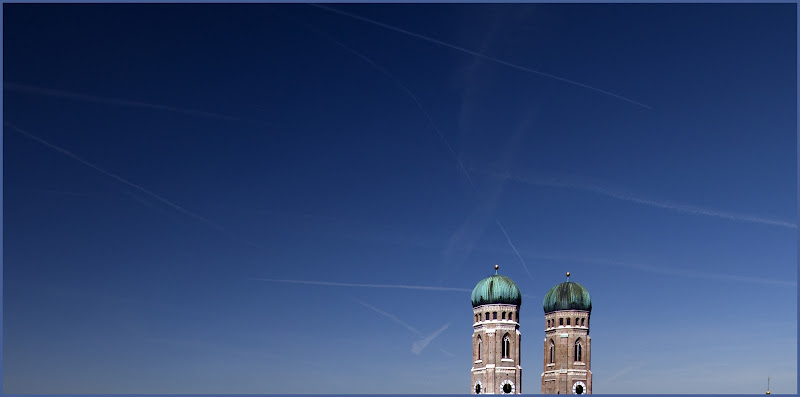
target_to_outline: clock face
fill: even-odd
[[[585,394],[586,392],[586,386],[583,382],[579,381],[574,383],[573,388],[573,394]]]
[[[514,393],[515,389],[514,383],[509,380],[504,380],[501,384],[500,388],[503,394],[509,394]]]

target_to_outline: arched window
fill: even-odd
[[[501,316],[504,321],[506,318],[506,312],[502,312],[502,316]]]
[[[479,335],[478,337],[477,346],[477,360],[481,360],[482,341],[482,339]]]
[[[487,320],[489,320],[489,312],[486,312],[485,315],[485,320],[489,321]]]
[[[550,363],[554,363],[555,357],[555,347],[554,342],[551,338],[550,345]]]
[[[582,361],[582,346],[580,338],[576,340],[575,345],[575,361]]]
[[[502,340],[502,358],[509,358],[510,352],[510,339],[508,334],[505,334]]]
[[[581,321],[581,326],[585,326],[585,318],[582,318]]]

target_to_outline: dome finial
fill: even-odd
[[[494,269],[495,267],[496,275],[498,274],[499,265],[497,264],[495,264]]]
[[[569,281],[570,273],[568,270],[566,273],[567,281]]]

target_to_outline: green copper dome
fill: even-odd
[[[543,308],[545,313],[562,310],[582,310],[591,312],[592,305],[590,295],[586,288],[579,284],[574,282],[567,281],[552,287],[543,300]]]
[[[473,290],[471,297],[473,307],[489,304],[511,304],[519,306],[521,303],[521,294],[519,288],[510,278],[496,274],[480,281]]]

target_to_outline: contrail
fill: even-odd
[[[518,258],[520,262],[523,266],[526,272],[531,279],[534,279],[528,268],[523,258],[512,242],[506,230],[498,218],[495,218],[497,224],[504,235],[509,245],[513,250]]]
[[[598,188],[592,189],[592,191],[622,200],[633,202],[659,208],[669,209],[680,212],[686,213],[703,215],[743,222],[758,223],[783,227],[797,229],[797,225],[789,222],[761,217],[709,209],[691,205],[671,203],[669,202],[652,200],[619,193]]]
[[[652,107],[623,96],[585,84],[572,80],[539,71],[523,66],[496,58],[430,37],[403,29],[371,19],[323,5],[317,4],[308,4],[315,7],[323,9],[381,27],[449,48],[462,52],[518,70],[539,75],[591,90],[597,92],[622,100],[647,109],[652,109]]]
[[[336,44],[352,54],[358,57],[372,66],[377,69],[391,80],[410,98],[425,117],[431,127],[438,135],[458,164],[460,169],[474,192],[478,195],[481,195],[471,176],[460,157],[441,130],[437,126],[432,117],[425,109],[418,97],[397,77],[387,69],[374,61],[367,56],[336,39],[329,34],[308,24],[289,17],[285,17],[296,23],[322,36]],[[523,260],[511,242],[510,238],[503,228],[503,233],[522,262],[527,273],[530,274]]]
[[[254,278],[254,280],[271,282],[292,283],[300,284],[321,285],[333,286],[352,287],[375,288],[411,289],[414,290],[444,291],[472,292],[472,289],[463,288],[447,287],[422,286],[408,285],[367,284],[347,283],[320,281],[299,280],[277,279]]]
[[[417,335],[422,336],[422,333],[414,327],[401,320],[396,316],[390,313],[384,311],[357,299],[355,299],[356,302],[365,307],[385,317],[402,326]],[[450,323],[447,323],[441,328],[430,335],[425,337],[424,338],[413,343],[411,351],[415,354],[418,355],[437,337],[445,330],[449,327]],[[442,349],[443,352],[452,356],[452,354]]]
[[[505,179],[509,179],[533,185],[573,189],[591,192],[617,199],[658,208],[667,209],[679,212],[721,218],[736,221],[762,224],[797,229],[797,225],[793,223],[785,221],[737,213],[721,211],[696,206],[687,204],[681,204],[660,200],[656,200],[640,197],[591,184],[568,182],[564,182],[552,179],[548,180],[540,178],[530,178],[515,176],[507,173],[494,175]]]
[[[478,190],[466,168],[457,153],[429,114],[422,105],[419,99],[403,82],[387,69],[375,62],[367,56],[336,39],[329,34],[308,24],[299,21],[292,18],[286,17],[296,23],[322,36],[363,60],[384,74],[410,98],[425,117],[428,123],[442,141],[458,163],[461,170],[464,174],[473,190]]]
[[[588,258],[556,255],[537,255],[543,258],[560,261],[581,262],[590,264],[607,265],[632,269],[658,274],[676,276],[695,279],[702,278],[707,279],[731,281],[790,286],[798,286],[796,281],[777,280],[712,272],[702,272],[682,269],[670,268],[639,263],[624,262],[615,260],[599,259],[595,257]]]
[[[101,97],[32,86],[3,81],[3,89],[30,94],[73,99],[100,103],[143,108],[181,113],[196,116],[235,121],[241,121],[256,122],[236,117],[220,114],[191,109],[180,108],[172,106],[133,101],[122,99]]]
[[[451,325],[448,323],[441,328],[430,335],[416,342],[412,346],[412,352],[417,355],[418,355],[437,337]]]
[[[643,366],[640,364],[636,364],[638,365],[629,366],[622,369],[618,371],[609,378],[608,377],[607,381],[610,382],[625,374],[634,370],[637,369],[641,368]]]
[[[449,356],[454,357],[455,357],[455,355],[446,350],[442,348],[440,348],[441,351]]]
[[[404,327],[417,335],[421,335],[421,332],[417,330],[417,329],[401,320],[397,317],[391,314],[359,300],[356,300],[356,302],[388,318],[398,324]]]
[[[233,239],[239,241],[243,241],[215,223],[195,213],[190,211],[175,203],[145,188],[104,169],[84,159],[65,149],[19,128],[5,121],[3,124],[21,134],[44,145],[73,159],[122,183],[142,192],[179,212],[196,219],[212,227]],[[255,245],[253,243],[245,242],[251,245]]]
[[[27,192],[49,194],[67,196],[84,197],[88,197],[93,194],[87,193],[80,193],[68,191],[64,191],[48,189],[23,188],[6,188],[5,191],[10,191]]]

